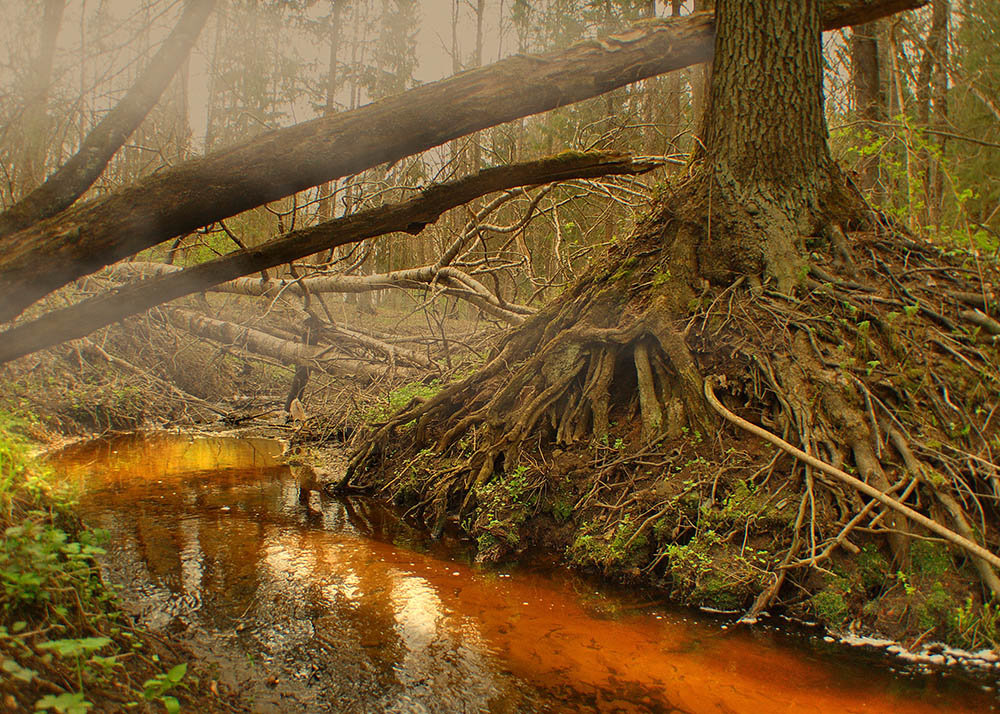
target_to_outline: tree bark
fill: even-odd
[[[526,315],[534,314],[535,310],[523,305],[503,303],[479,281],[459,270],[445,266],[428,265],[369,275],[332,275],[298,278],[277,278],[265,279],[249,277],[238,278],[213,286],[209,291],[273,299],[281,295],[304,296],[308,294],[356,294],[391,289],[411,289],[438,286],[444,294],[468,301],[479,307],[485,312],[510,324],[522,324]],[[183,271],[181,267],[167,264],[138,261],[116,263],[108,269],[114,277],[131,279],[173,274]]]
[[[853,27],[850,44],[853,109],[858,119],[867,122],[861,125],[874,137],[878,131],[877,122],[885,121],[885,103],[882,87],[878,47],[879,24],[875,22]],[[868,191],[872,190],[878,185],[879,165],[879,157],[877,153],[862,157],[859,167],[859,188]]]
[[[491,192],[524,185],[620,173],[640,173],[659,165],[653,162],[639,161],[617,154],[569,152],[563,155],[524,164],[491,168],[467,178],[427,188],[420,195],[405,202],[354,214],[308,228],[296,230],[280,238],[203,263],[173,274],[165,275],[121,288],[107,294],[88,299],[67,308],[50,312],[33,321],[20,324],[0,334],[0,363],[66,340],[81,337],[98,328],[161,303],[252,273],[296,260],[320,251],[395,231],[417,233],[447,210]]]
[[[340,49],[340,41],[343,31],[342,14],[344,3],[339,0],[333,0],[331,9],[330,30],[330,46],[325,91],[325,97],[324,116],[329,117],[336,113],[335,102],[337,89],[340,83],[340,71],[338,66]],[[334,205],[333,192],[336,186],[335,182],[328,182],[320,187],[320,199],[318,207],[318,214],[321,220],[328,220],[334,216]]]
[[[126,189],[87,203],[0,240],[0,321],[12,319],[31,303],[66,283],[166,239],[332,179],[404,157],[489,126],[592,97],[633,82],[711,59],[714,28],[714,16],[706,13],[645,23],[621,35],[583,42],[563,51],[534,56],[517,56],[382,100],[352,111],[299,124],[151,176]],[[921,4],[927,0],[826,0],[823,27],[831,28],[865,21]]]
[[[818,0],[774,0],[768,3],[748,3],[737,0],[717,0],[716,19],[730,31],[718,34],[703,140],[703,169],[714,204],[743,208],[747,215],[737,217],[700,256],[702,269],[714,277],[728,280],[732,274],[768,275],[777,279],[783,290],[790,290],[800,261],[799,236],[813,233],[822,200],[828,189],[833,166],[828,147],[822,90],[821,20]]]
[[[178,23],[140,77],[125,96],[84,139],[78,151],[41,185],[0,215],[0,237],[28,227],[37,222],[63,211],[85,192],[102,173],[112,157],[141,123],[160,98],[170,81],[187,57],[214,5],[214,0],[193,0],[188,2]]]
[[[256,329],[208,317],[187,309],[171,307],[166,312],[172,325],[213,341],[246,349],[251,352],[269,357],[285,364],[305,366],[335,375],[356,378],[370,382],[378,378],[380,371],[361,361],[345,357],[327,347],[316,346],[279,338]]]
[[[712,62],[707,62],[699,66],[695,67],[691,70],[692,104],[692,120],[696,129],[700,129],[703,125],[710,81],[712,69]],[[694,0],[694,12],[714,10],[714,0]]]
[[[31,79],[25,101],[23,116],[24,136],[19,177],[22,192],[33,190],[45,170],[48,123],[47,107],[51,81],[56,42],[65,8],[66,0],[45,0],[42,20],[38,55],[34,58]]]
[[[950,0],[932,0],[932,18],[918,72],[917,85],[917,104],[918,120],[923,127],[947,128],[947,92],[948,80],[946,71],[950,12]],[[921,147],[919,152],[923,166],[923,179],[925,199],[924,225],[936,225],[940,222],[941,200],[943,185],[937,158],[925,147]],[[925,140],[942,145],[944,141],[941,137],[931,137]]]

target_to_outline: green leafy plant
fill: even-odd
[[[60,714],[84,714],[95,705],[91,702],[86,700],[85,695],[81,692],[65,693],[57,695],[46,695],[37,701],[35,707],[36,712],[46,712],[51,709]]]
[[[175,666],[166,672],[158,674],[143,683],[143,697],[148,701],[158,701],[162,703],[169,714],[175,714],[180,711],[180,705],[176,697],[169,695],[168,692],[181,685],[187,671],[187,663],[182,663]]]

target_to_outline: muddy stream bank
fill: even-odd
[[[927,673],[884,656],[825,641],[821,635],[732,627],[726,621],[671,608],[648,594],[614,590],[554,568],[482,568],[471,563],[470,550],[454,538],[434,541],[374,500],[334,498],[299,485],[309,480],[281,461],[281,444],[266,440],[146,434],[78,444],[51,457],[56,468],[81,487],[80,514],[89,524],[109,531],[105,575],[121,588],[122,599],[144,624],[182,640],[260,712],[722,712],[761,714],[768,712],[1000,712],[995,689],[996,669],[975,678],[957,669]]]

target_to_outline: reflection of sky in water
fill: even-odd
[[[955,687],[934,693],[942,679],[905,681],[837,657],[823,664],[808,650],[775,647],[769,635],[728,630],[661,612],[658,619],[625,597],[596,594],[576,581],[517,572],[509,578],[443,558],[443,548],[369,500],[339,501],[298,489],[305,476],[277,465],[279,450],[273,443],[158,436],[76,449],[63,457],[62,472],[91,491],[80,501],[87,518],[110,532],[107,572],[122,588],[123,597],[150,627],[176,630],[199,653],[218,663],[225,678],[254,699],[258,711],[518,712],[531,711],[836,712],[938,712],[987,711],[996,700],[971,701],[975,688],[965,688],[966,706]],[[416,552],[393,543],[413,544]]]

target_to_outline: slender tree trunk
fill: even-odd
[[[917,86],[917,104],[918,120],[923,127],[946,128],[947,116],[947,93],[948,81],[946,69],[948,47],[950,0],[932,0],[932,19],[918,73]],[[923,184],[925,200],[924,225],[938,225],[940,221],[942,193],[943,187],[938,159],[930,149],[921,146],[920,153],[923,172]],[[944,142],[932,136],[927,141],[941,149]]]
[[[25,134],[19,176],[21,195],[25,195],[36,187],[44,175],[47,151],[48,115],[47,109],[56,42],[66,4],[65,0],[45,0],[41,26],[38,54],[33,62],[33,70],[25,102],[23,126]]]
[[[25,228],[40,220],[52,216],[66,208],[85,192],[102,173],[112,157],[138,127],[156,103],[187,56],[214,5],[214,0],[197,0],[188,3],[176,27],[124,97],[84,139],[80,148],[72,157],[40,186],[0,216],[0,236]]]
[[[879,22],[853,26],[850,44],[853,109],[856,117],[863,122],[862,127],[867,138],[862,141],[873,141],[882,132],[878,122],[885,121],[886,116],[879,53]],[[866,191],[874,191],[879,184],[879,154],[875,153],[863,157],[859,166],[859,187]]]
[[[326,80],[324,116],[330,116],[335,113],[336,94],[340,81],[340,73],[338,67],[338,59],[342,29],[342,16],[343,4],[342,0],[333,0],[331,9],[330,32],[330,47]],[[336,182],[327,182],[321,186],[320,191],[321,198],[318,208],[320,220],[328,220],[333,217],[334,210],[332,192],[336,186]]]
[[[712,72],[712,65],[710,61],[694,67],[691,70],[692,104],[692,114],[693,122],[696,127],[702,126],[707,104],[708,93]],[[714,10],[714,0],[694,0],[694,12],[709,11]]]

